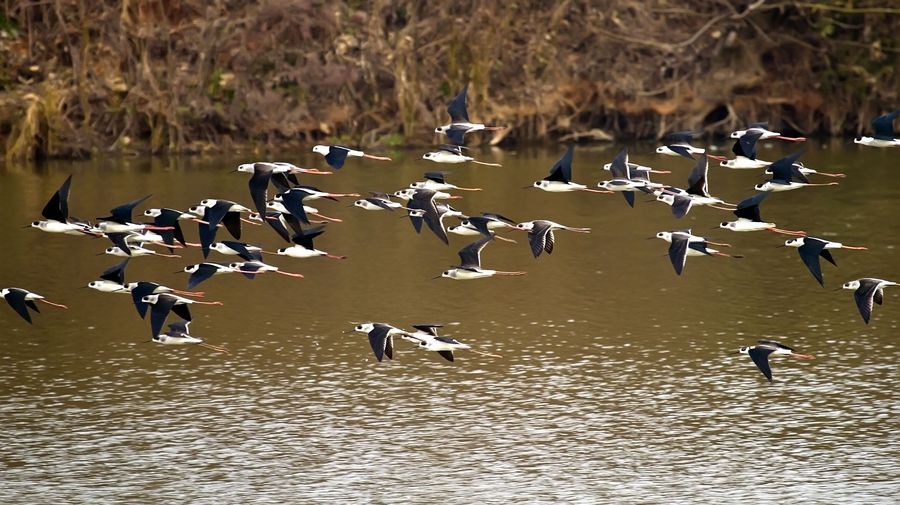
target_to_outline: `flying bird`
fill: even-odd
[[[608,193],[608,191],[597,190],[589,188],[585,185],[572,182],[572,164],[574,152],[574,145],[571,145],[564,154],[551,168],[548,176],[541,180],[535,182],[530,186],[550,192],[560,192],[583,191],[601,193]]]
[[[874,136],[861,136],[854,139],[854,143],[875,147],[895,147],[900,146],[900,138],[897,138],[893,128],[893,122],[900,114],[900,110],[899,110],[880,116],[874,119],[871,124],[874,132]]]
[[[345,162],[348,157],[361,157],[367,159],[386,161],[391,161],[391,157],[371,155],[359,150],[354,150],[347,147],[335,145],[317,145],[313,147],[313,152],[320,154],[324,157],[326,162],[332,169],[336,170],[340,169],[344,166]]]
[[[815,357],[811,355],[797,353],[791,348],[777,342],[768,340],[759,340],[757,346],[741,347],[736,354],[745,354],[749,355],[757,367],[770,383],[772,382],[772,374],[769,362],[769,355],[780,356],[788,356],[800,359],[812,359]]]
[[[788,235],[802,236],[806,233],[802,231],[794,231],[781,229],[776,227],[775,223],[764,222],[761,218],[759,207],[760,203],[767,197],[769,193],[761,192],[738,203],[736,209],[733,213],[738,219],[734,221],[720,223],[719,227],[725,229],[737,232],[770,231]]]
[[[836,263],[829,250],[834,249],[866,250],[866,247],[858,246],[849,246],[838,242],[834,242],[819,238],[810,236],[805,236],[787,240],[783,246],[797,248],[801,259],[815,279],[824,287],[824,284],[819,257],[826,259],[829,262],[836,266]]]
[[[468,133],[476,131],[493,131],[505,129],[504,127],[496,126],[488,126],[478,123],[472,123],[469,119],[466,106],[468,84],[466,84],[460,93],[448,104],[447,111],[452,121],[448,124],[436,127],[434,132],[445,134],[454,145],[464,145],[464,136]]]
[[[874,304],[883,305],[883,289],[888,286],[896,286],[898,283],[881,279],[873,278],[862,278],[843,284],[842,289],[854,290],[854,297],[859,311],[865,323],[868,324],[870,320]]]
[[[494,276],[516,276],[525,275],[526,272],[516,271],[512,272],[506,271],[499,271],[481,268],[481,253],[484,248],[495,237],[491,235],[478,240],[462,248],[458,253],[461,261],[460,265],[447,270],[435,278],[448,278],[456,280],[467,280],[483,278]]]
[[[37,305],[33,302],[37,301],[59,308],[66,309],[68,308],[64,305],[48,301],[42,295],[20,288],[11,287],[0,289],[0,298],[4,299],[9,306],[21,317],[30,324],[32,323],[31,314],[27,311],[30,309],[36,312],[40,312]]]

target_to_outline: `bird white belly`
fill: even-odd
[[[586,189],[585,185],[570,182],[566,183],[555,181],[551,181],[551,183],[544,187],[538,188],[548,192],[569,192]]]

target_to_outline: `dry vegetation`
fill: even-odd
[[[899,104],[900,5],[892,1],[825,1],[637,0],[485,2],[476,1],[432,2],[384,0],[329,2],[310,0],[6,0],[0,18],[0,136],[9,160],[48,156],[85,156],[97,151],[183,152],[244,146],[259,147],[324,138],[365,145],[434,142],[430,128],[444,121],[444,103],[464,83],[469,81],[472,118],[511,126],[504,141],[556,138],[618,136],[649,137],[670,129],[700,128],[722,132],[747,120],[768,119],[807,134],[848,134],[866,128],[872,116]]]

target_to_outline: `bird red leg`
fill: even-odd
[[[709,241],[707,240],[706,242],[711,245],[713,245],[721,247],[732,247],[732,245],[730,244],[724,243],[720,243]],[[652,238],[657,238],[655,237],[649,237]]]
[[[850,250],[868,250],[868,248],[864,246],[854,246],[842,245],[842,248]]]
[[[363,153],[363,157],[366,158],[375,160],[386,161],[391,161],[393,160],[389,157],[383,156],[377,156]]]
[[[723,161],[727,160],[727,158],[723,156],[708,154],[707,153],[707,157],[711,159],[719,161]]]
[[[502,126],[485,126],[484,129],[486,131],[498,131],[506,129],[508,127]]]
[[[481,165],[490,166],[501,167],[502,165],[498,163],[480,162],[482,161],[474,160],[470,160],[474,163]]]
[[[458,190],[469,191],[482,191],[482,188],[471,188],[459,187],[454,188]]]
[[[804,185],[806,186],[828,186],[839,185],[839,183],[837,182],[831,182],[827,183],[808,183]]]
[[[799,236],[807,236],[806,232],[802,231],[795,231],[785,230],[772,227],[774,228],[768,228],[765,230],[774,232],[788,235]]]
[[[803,142],[807,140],[805,137],[788,137],[779,135],[772,138],[793,142]]]
[[[346,256],[335,255],[329,254],[326,253],[324,256],[330,259],[343,260],[347,258]]]
[[[172,291],[177,294],[185,296],[201,298],[205,296],[205,292],[198,292],[184,291],[173,289]]]
[[[311,215],[333,222],[342,222],[342,220],[338,218],[334,218],[328,217],[318,213],[310,213]]]
[[[716,252],[712,255],[726,257],[735,258],[739,259],[744,257],[741,255],[733,255],[725,253],[720,252]]]
[[[230,355],[231,353],[226,348],[212,345],[201,342],[202,343],[198,343],[199,346],[210,349],[215,351],[224,353]]]
[[[360,197],[361,195],[357,193],[328,193],[327,196],[335,198],[340,197]]]
[[[815,174],[821,175],[829,177],[844,178],[846,177],[846,174],[842,173],[829,173],[818,171],[816,171]]]
[[[144,225],[144,229],[148,230],[157,231],[165,231],[174,230],[174,226],[162,226],[148,225]]]
[[[495,271],[495,275],[504,276],[521,276],[526,274],[526,272],[522,271],[509,272],[503,271]]]
[[[467,349],[471,352],[481,355],[487,356],[489,357],[502,358],[502,356],[500,355],[485,352],[476,350],[474,349]]]
[[[263,224],[241,217],[240,220],[241,221],[248,224],[257,226]]]
[[[499,240],[511,243],[518,243],[513,239],[511,239],[503,237],[499,235],[495,235],[495,238]]]
[[[598,193],[611,194],[614,192],[610,191],[597,189],[589,188],[582,188],[581,191],[591,192],[594,193]]]
[[[653,169],[649,171],[654,174],[670,174],[673,172],[666,170],[657,170]]]
[[[179,255],[160,253],[161,252],[152,251],[152,254],[157,256],[171,258],[181,258],[181,256]]]
[[[321,175],[332,175],[332,172],[325,171],[321,171],[317,169],[300,168],[297,170],[291,170],[290,174],[291,173],[295,174],[300,173],[306,174]]]
[[[793,354],[789,354],[789,356],[800,359],[814,359],[815,357],[814,355],[791,353]]]
[[[208,301],[200,301],[194,300],[192,303],[200,304],[205,305],[216,305],[220,306],[224,305],[222,302],[218,301],[206,302]]]
[[[56,307],[64,309],[67,309],[68,307],[62,304],[59,304],[51,302],[45,299],[38,299],[40,302]]]
[[[706,207],[708,207],[719,210],[729,211],[733,211],[735,209],[731,208],[723,207],[715,205],[709,205]]]
[[[301,274],[297,273],[286,272],[279,270],[274,270],[275,273],[287,276],[298,278],[302,278],[305,277]]]

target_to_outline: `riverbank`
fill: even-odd
[[[896,33],[900,11],[889,2],[753,2],[749,7],[701,0],[686,0],[677,4],[621,1],[600,7],[565,1],[548,7],[538,2],[503,5],[468,2],[441,4],[379,0],[341,3],[253,1],[229,2],[228,7],[189,0],[174,5],[162,0],[142,0],[108,5],[80,0],[57,0],[42,3],[12,2],[0,19],[0,136],[7,161],[49,157],[86,157],[99,152],[144,153],[181,153],[302,146],[321,140],[380,148],[436,143],[432,128],[445,122],[445,104],[463,84],[469,82],[471,119],[510,126],[503,133],[483,141],[499,143],[564,139],[651,138],[679,128],[722,133],[752,120],[767,119],[780,128],[806,135],[851,135],[867,129],[871,118],[900,104]]]

